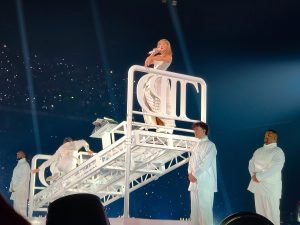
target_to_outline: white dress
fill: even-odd
[[[151,76],[149,76],[148,81],[145,85],[144,88],[144,98],[146,105],[149,109],[151,111],[155,113],[160,113],[161,111],[161,103],[159,98],[155,96],[155,95],[152,91],[151,93],[150,84],[150,80],[152,80],[153,76],[157,76],[154,74]],[[167,114],[170,115],[174,106],[171,103],[170,85],[168,82],[167,90],[166,103],[167,101],[166,110]],[[171,63],[164,61],[154,61],[154,69],[165,70],[169,67]],[[144,119],[146,124],[153,125],[158,125],[156,119],[156,117],[147,115],[144,115]],[[154,86],[156,94],[156,95],[161,96],[161,78],[157,78],[155,81]],[[175,127],[175,122],[174,120],[159,118],[163,122],[165,126],[170,127]]]

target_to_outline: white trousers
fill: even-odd
[[[27,216],[27,198],[23,196],[16,196],[16,197],[13,201],[13,207],[15,211],[21,215],[26,218]]]
[[[254,194],[255,202],[256,213],[257,213],[265,217],[271,221],[275,225],[280,225],[280,211],[279,209],[280,199],[274,197],[270,195],[266,195]]]
[[[74,169],[76,168],[76,161],[73,156],[71,157],[65,157],[65,158],[60,160],[57,164],[56,167],[57,171],[59,171],[62,176]]]
[[[201,190],[199,191],[192,191],[190,192],[191,202],[191,224],[194,225],[213,225],[213,210],[214,192],[213,192],[206,190]]]

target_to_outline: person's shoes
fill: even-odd
[[[155,131],[158,133],[172,134],[173,133],[173,129],[167,128],[159,128]]]
[[[168,129],[170,128],[166,129],[165,129],[167,134],[173,134],[173,129]]]
[[[53,174],[53,175],[46,178],[46,181],[51,183],[52,182],[58,179],[59,177],[59,173],[57,173]]]
[[[165,129],[163,128],[159,128],[155,131],[158,133],[165,133]]]
[[[144,131],[146,131],[155,132],[156,128],[152,127],[143,127],[143,126],[139,128],[139,130]]]
[[[169,138],[168,137],[167,142],[168,147],[173,147],[173,139]]]

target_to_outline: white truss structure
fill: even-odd
[[[143,186],[188,162],[191,152],[198,142],[198,139],[194,138],[192,130],[180,128],[174,128],[175,133],[182,133],[180,134],[168,134],[145,130],[146,124],[132,121],[132,115],[135,114],[139,115],[143,114],[152,115],[165,118],[170,118],[187,122],[193,122],[198,121],[189,119],[182,111],[183,107],[180,108],[181,112],[179,116],[174,115],[158,114],[133,110],[133,106],[134,72],[147,72],[166,77],[171,81],[190,83],[201,85],[201,113],[200,117],[202,121],[206,121],[206,86],[204,81],[200,78],[170,72],[151,69],[140,66],[132,66],[129,70],[128,82],[127,111],[127,120],[117,125],[113,126],[103,134],[99,134],[98,138],[106,139],[104,149],[90,157],[84,153],[80,153],[80,165],[69,173],[61,177],[56,181],[49,185],[45,182],[44,171],[40,171],[38,175],[33,174],[31,178],[31,184],[29,203],[29,215],[31,218],[34,211],[47,211],[47,205],[51,202],[60,197],[76,193],[90,193],[98,195],[101,199],[103,205],[107,205],[119,199],[124,197],[124,217],[129,218],[129,193]],[[32,159],[32,168],[37,168],[37,161],[46,160],[51,156],[37,155]],[[97,134],[92,134],[93,137],[97,137]],[[182,87],[181,92],[186,91]],[[187,97],[181,93],[181,97]]]

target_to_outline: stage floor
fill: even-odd
[[[189,225],[191,224],[190,221],[186,221],[170,220],[160,220],[156,219],[152,220],[148,219],[128,218],[129,219],[117,218],[109,218],[111,225]],[[34,218],[30,220],[28,221],[30,221],[32,225],[45,225],[46,223],[46,219],[42,217],[38,217],[40,218]]]

